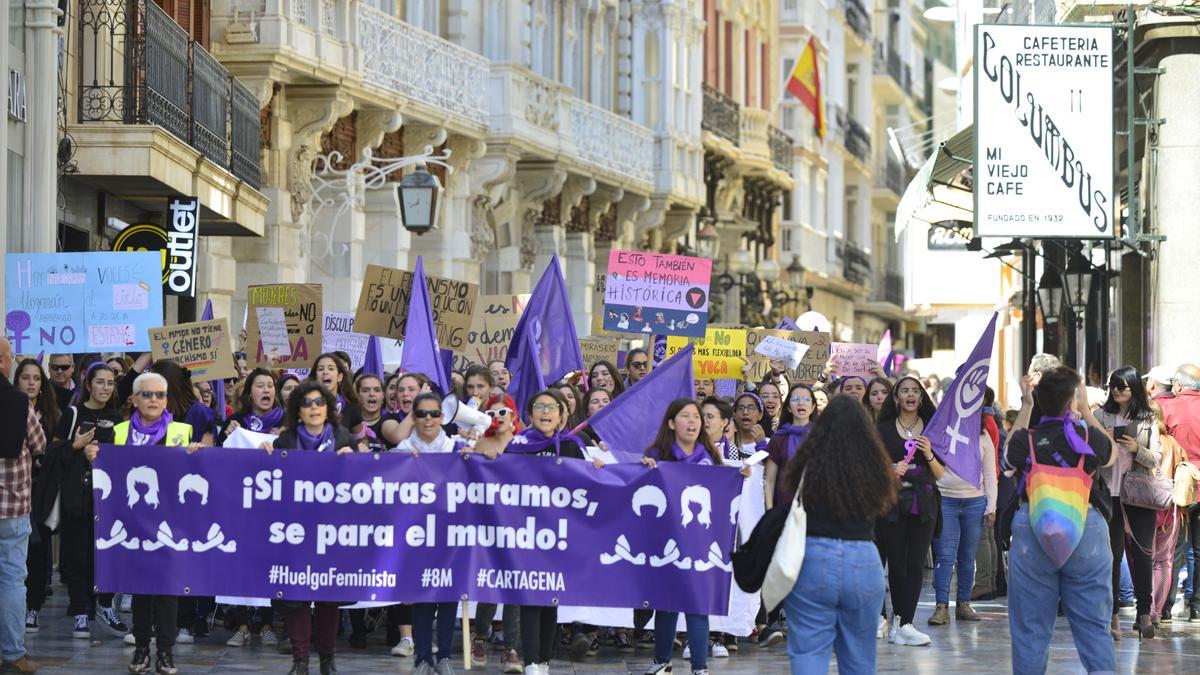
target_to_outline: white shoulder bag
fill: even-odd
[[[807,518],[802,499],[803,484],[804,480],[802,476],[782,532],[776,545],[762,585],[762,598],[768,610],[772,611],[780,605],[796,584],[804,559],[806,542]]]

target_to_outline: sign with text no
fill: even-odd
[[[747,331],[738,329],[709,328],[703,339],[694,341],[693,363],[694,377],[698,379],[728,379],[743,380],[745,376],[742,370],[746,363]],[[667,340],[667,358],[688,344],[690,340],[682,337],[669,336]]]

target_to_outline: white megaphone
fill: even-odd
[[[450,394],[443,399],[442,406],[443,420],[461,426],[483,428],[490,426],[491,422],[490,416],[460,401],[455,394]]]

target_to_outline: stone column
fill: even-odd
[[[364,219],[363,264],[375,264],[400,269],[411,269],[416,260],[410,263],[409,256],[412,235],[401,226],[398,195],[397,190],[398,182],[388,182],[379,188],[365,191],[363,208]]]
[[[57,239],[57,126],[58,114],[57,39],[60,32],[56,22],[61,13],[55,0],[26,0],[26,74],[28,110],[24,159],[27,201],[25,210],[26,228],[25,249],[34,252],[55,252]]]
[[[205,290],[197,293],[196,304],[196,317],[200,316],[206,301],[211,299],[213,303],[213,318],[228,317],[229,327],[235,335],[242,325],[240,312],[235,319],[233,312],[233,296],[238,287],[237,265],[233,255],[233,238],[208,236],[199,238],[196,274],[200,287]]]

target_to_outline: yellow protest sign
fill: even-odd
[[[693,364],[694,376],[699,379],[745,379],[742,369],[746,362],[745,357],[747,350],[747,330],[708,327],[704,338],[695,341]],[[667,343],[667,354],[668,358],[691,341],[686,337],[668,336]]]

